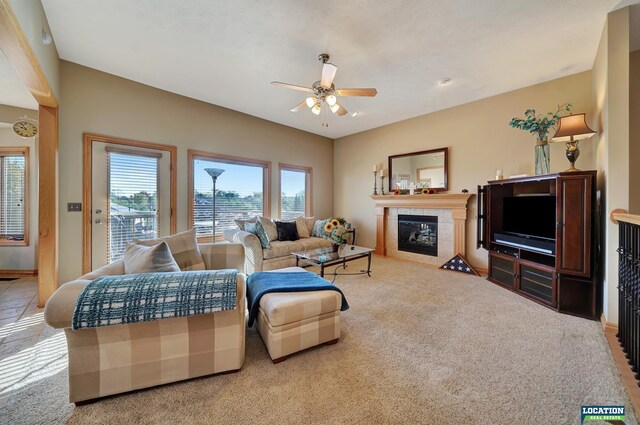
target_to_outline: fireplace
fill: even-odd
[[[438,255],[438,216],[408,215],[402,215],[398,214],[398,250],[403,251],[422,254],[437,257]]]

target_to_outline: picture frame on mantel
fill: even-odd
[[[398,188],[396,184],[396,176],[402,176],[401,180],[405,181],[407,175],[411,176],[409,180],[418,183],[422,180],[429,179],[429,188],[439,192],[448,192],[448,147],[443,148],[413,152],[388,156],[389,186],[389,193],[393,193]],[[416,173],[415,177],[412,173]]]

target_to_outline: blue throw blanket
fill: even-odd
[[[89,283],[83,290],[77,299],[72,322],[72,329],[89,328],[196,315],[236,309],[237,281],[237,270],[218,270],[216,271],[201,271],[134,274],[130,275],[102,276]]]
[[[345,297],[340,289],[314,273],[306,272],[256,272],[250,275],[247,280],[247,296],[249,313],[248,326],[251,327],[258,313],[260,300],[263,295],[270,293],[295,292],[317,291],[330,290],[338,292],[342,295],[341,311],[347,310],[349,306]]]

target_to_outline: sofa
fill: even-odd
[[[319,248],[324,248],[331,247],[331,242],[327,239],[312,236],[299,239],[295,241],[281,241],[275,240],[270,242],[271,249],[263,249],[259,238],[254,234],[238,229],[226,230],[224,234],[225,239],[233,243],[241,244],[244,248],[245,259],[244,260],[244,271],[247,275],[257,271],[265,271],[296,266],[296,260],[292,253],[298,251],[302,251]]]
[[[48,301],[45,308],[45,322],[55,328],[64,329],[68,347],[69,383],[69,400],[76,403],[115,394],[212,374],[239,370],[243,365],[245,354],[246,305],[245,276],[238,273],[237,286],[237,309],[181,318],[166,319],[129,324],[72,330],[71,323],[77,298],[86,285],[99,276],[124,274],[124,260],[119,260],[60,286]],[[244,250],[241,244],[198,244],[206,270],[229,269],[244,270]]]

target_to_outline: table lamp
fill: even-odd
[[[581,171],[575,168],[575,163],[579,156],[580,152],[578,144],[580,140],[591,138],[596,133],[586,124],[586,113],[567,115],[559,119],[557,131],[550,142],[566,142],[566,156],[571,165],[567,172]]]

